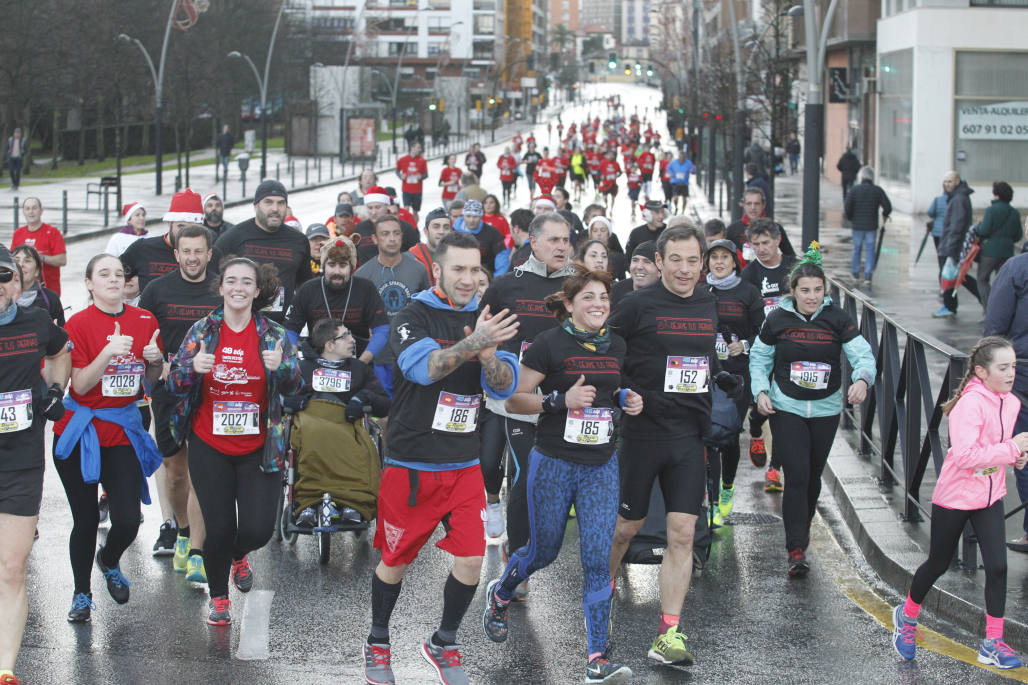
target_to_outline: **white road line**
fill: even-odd
[[[238,646],[235,657],[241,660],[260,660],[269,658],[269,627],[271,606],[275,591],[253,591],[247,595],[245,602]]]

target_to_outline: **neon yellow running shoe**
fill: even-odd
[[[673,626],[664,633],[656,636],[648,653],[648,657],[664,664],[681,664],[691,665],[694,660],[693,656],[686,648],[686,635],[681,632],[678,626]]]
[[[188,555],[190,548],[190,538],[179,535],[176,539],[174,547],[173,567],[176,572],[182,573],[186,572]]]
[[[186,580],[190,582],[202,583],[207,584],[207,579],[203,559],[200,555],[193,555],[188,557],[187,566]]]
[[[726,488],[724,486],[720,491],[718,506],[718,511],[721,519],[727,518],[732,511],[734,503],[734,485]]]

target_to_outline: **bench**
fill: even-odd
[[[103,209],[107,204],[109,193],[113,191],[117,193],[119,185],[119,176],[105,176],[100,179],[99,183],[87,183],[86,194],[86,209],[89,210],[89,199],[90,195],[96,195],[98,198],[98,205],[97,210]],[[101,206],[100,199],[101,195],[105,203]]]

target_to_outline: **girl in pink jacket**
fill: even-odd
[[[894,648],[904,659],[913,660],[916,653],[917,619],[921,604],[934,583],[949,567],[965,524],[970,521],[978,540],[985,566],[986,636],[980,646],[977,661],[1004,669],[1021,667],[1022,662],[1002,639],[1006,589],[1006,556],[1003,502],[1007,464],[1022,470],[1028,460],[1028,432],[1011,437],[1021,403],[1011,392],[1014,380],[1016,355],[1010,341],[997,335],[980,339],[971,351],[966,374],[954,396],[942,408],[949,418],[950,445],[932,499],[931,538],[928,558],[915,572],[906,602],[894,608]]]

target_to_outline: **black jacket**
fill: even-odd
[[[879,210],[886,218],[891,214],[892,208],[890,200],[883,189],[869,180],[865,180],[853,186],[846,195],[845,204],[845,217],[851,221],[853,230],[875,231],[879,228],[878,218]]]
[[[939,245],[938,254],[959,261],[965,236],[972,222],[972,209],[970,196],[974,191],[967,185],[966,181],[962,181],[948,194],[949,198],[943,220],[943,234]]]
[[[843,181],[851,181],[855,180],[860,169],[861,165],[860,161],[851,151],[847,150],[841,157],[837,164],[837,170],[841,171]]]

